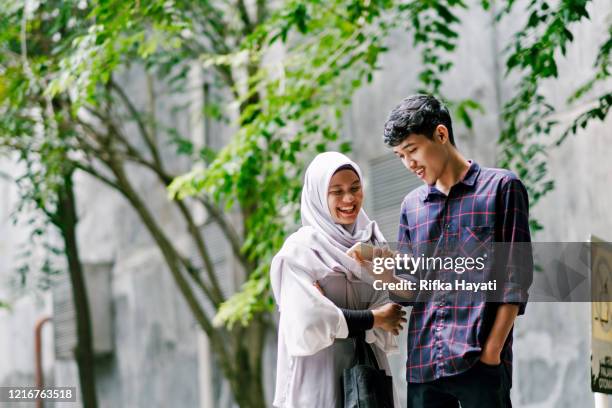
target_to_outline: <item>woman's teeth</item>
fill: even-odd
[[[354,212],[355,208],[355,206],[350,206],[352,207],[339,207],[338,210],[343,213],[348,214],[352,214]]]

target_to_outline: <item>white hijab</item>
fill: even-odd
[[[333,175],[343,166],[350,166],[357,174],[363,184],[363,178],[359,166],[343,154],[336,152],[325,152],[316,156],[307,169],[301,199],[301,218],[303,227],[310,226],[327,238],[331,244],[345,251],[358,242],[369,242],[374,238],[377,242],[384,240],[374,221],[370,220],[362,207],[355,222],[351,229],[352,233],[332,219],[328,205],[328,194],[329,184]]]
[[[331,178],[338,169],[347,165],[354,169],[363,184],[363,178],[359,166],[343,154],[336,152],[326,152],[317,155],[307,168],[301,199],[301,213],[302,227],[295,233],[288,237],[283,247],[273,259],[270,272],[272,287],[276,300],[280,305],[280,286],[283,261],[292,266],[294,271],[298,270],[308,273],[313,280],[318,280],[333,272],[344,272],[350,281],[361,280],[360,272],[361,267],[354,259],[346,255],[346,251],[357,242],[370,242],[379,246],[386,242],[375,221],[370,220],[362,207],[350,231],[334,221],[327,204],[328,189]]]

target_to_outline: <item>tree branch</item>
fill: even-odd
[[[268,15],[268,10],[266,6],[266,1],[264,0],[257,0],[256,3],[257,24],[262,24],[267,17]]]
[[[211,339],[215,338],[215,330],[210,320],[198,302],[191,287],[181,271],[180,264],[182,263],[182,259],[147,207],[136,192],[128,179],[120,162],[112,154],[107,164],[117,180],[120,190],[136,211],[147,228],[160,249],[165,260],[178,287],[195,317],[203,329]],[[228,358],[226,349],[219,342],[213,341],[210,343],[223,358]]]
[[[205,208],[210,215],[219,226],[228,240],[232,248],[234,255],[239,261],[247,273],[248,271],[256,268],[242,253],[242,247],[243,243],[237,232],[221,210],[205,196],[197,196],[196,198]]]
[[[94,177],[103,182],[103,183],[125,195],[121,188],[116,182],[105,176],[91,166],[81,162],[73,161],[75,168],[79,169]]]
[[[174,200],[184,218],[187,223],[189,232],[195,242],[198,252],[201,257],[204,264],[208,279],[212,287],[211,294],[211,300],[214,300],[216,309],[224,299],[217,277],[214,272],[214,267],[211,258],[200,231],[196,225],[191,214],[182,200]]]
[[[110,88],[117,93],[136,122],[141,135],[147,146],[152,156],[155,163],[159,168],[163,168],[159,153],[159,152],[152,137],[147,130],[141,115],[140,113],[130,99],[116,82],[111,78],[109,81]]]
[[[251,20],[245,3],[244,0],[237,0],[237,2],[236,6],[239,12],[240,17],[244,26],[243,31],[244,35],[246,36],[250,34],[252,32],[253,28]]]

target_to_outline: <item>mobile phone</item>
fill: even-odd
[[[374,253],[374,248],[371,244],[360,242],[358,242],[351,247],[346,253],[347,255],[352,256],[353,253],[358,253],[363,260],[372,261]]]

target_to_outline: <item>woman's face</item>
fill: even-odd
[[[335,173],[330,181],[328,189],[328,207],[333,220],[339,224],[346,225],[354,223],[360,211],[363,199],[363,193],[360,180],[356,173],[348,168]]]

